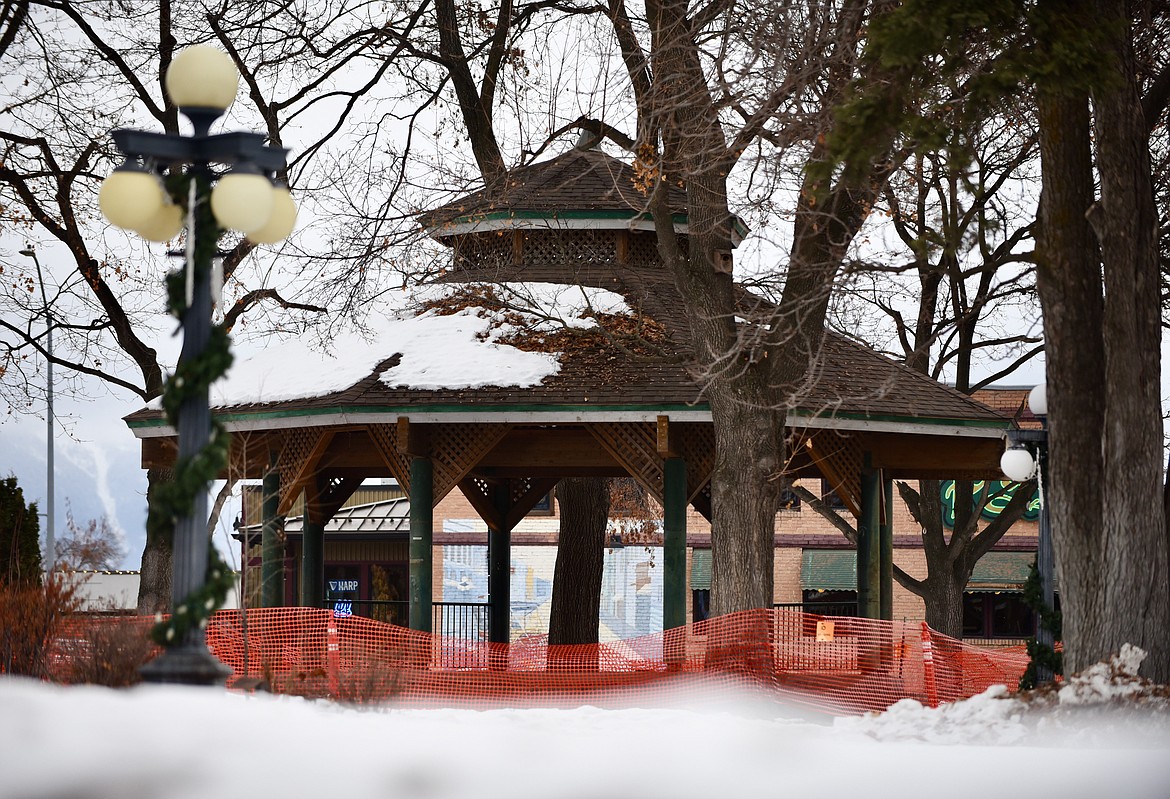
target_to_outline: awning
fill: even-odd
[[[801,588],[811,590],[835,590],[852,591],[857,589],[856,555],[855,550],[820,550],[804,549],[802,555]]]
[[[691,590],[707,590],[711,589],[712,570],[711,551],[707,549],[693,549],[692,556],[690,582]]]
[[[1035,558],[1035,552],[988,552],[977,562],[966,587],[966,592],[1022,591],[1029,574],[1031,566]]]

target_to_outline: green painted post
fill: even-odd
[[[510,608],[511,560],[510,530],[505,522],[499,529],[489,525],[488,560],[489,625],[489,640],[493,643],[510,643]],[[501,519],[506,519],[510,506],[510,486],[505,479],[493,488],[492,501]]]
[[[857,579],[858,591],[858,612],[861,617],[875,619],[880,616],[880,473],[872,469],[870,455],[866,453],[861,476],[861,504],[858,525]]]
[[[881,480],[883,500],[883,512],[880,527],[880,619],[893,621],[893,481],[883,474]]]
[[[261,607],[266,608],[280,607],[283,603],[284,593],[284,567],[279,536],[282,520],[278,517],[280,484],[280,474],[275,468],[274,458],[268,471],[263,476],[262,490],[261,593]]]
[[[682,458],[673,457],[664,461],[664,576],[663,629],[667,630],[684,626],[686,622],[686,513],[687,501],[686,464]]]
[[[432,630],[433,492],[433,467],[430,458],[415,457],[411,460],[409,575],[409,624],[411,629],[428,632]]]
[[[302,544],[301,601],[303,606],[321,609],[324,605],[324,524],[316,520],[315,515],[307,505],[304,518]]]

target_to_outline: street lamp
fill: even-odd
[[[1039,384],[1031,390],[1028,397],[1028,406],[1042,426],[1037,430],[1012,429],[1007,435],[1008,446],[1001,458],[1001,470],[1011,480],[1022,483],[1037,476],[1040,507],[1037,555],[1037,570],[1040,580],[1044,607],[1050,612],[1054,609],[1054,554],[1046,491],[1046,480],[1048,476],[1048,441],[1046,384]],[[1043,624],[1038,613],[1036,638],[1038,645],[1051,649],[1054,645],[1053,633]],[[1051,682],[1054,676],[1050,668],[1045,665],[1037,664],[1036,684]]]
[[[285,149],[265,145],[263,134],[241,132],[210,134],[211,127],[236,97],[239,75],[229,56],[213,47],[197,46],[184,50],[172,62],[165,77],[167,95],[194,127],[191,137],[124,129],[113,131],[114,144],[127,159],[103,183],[99,197],[101,211],[112,224],[138,233],[149,241],[169,241],[186,228],[185,276],[167,278],[170,309],[179,316],[184,338],[176,373],[167,382],[162,405],[179,432],[174,488],[151,507],[149,523],[168,531],[173,524],[174,556],[171,620],[159,622],[166,651],[141,671],[147,681],[204,684],[222,683],[230,671],[207,650],[204,628],[207,616],[222,598],[227,572],[219,563],[206,532],[208,487],[226,461],[226,435],[211,419],[208,388],[230,364],[226,333],[212,327],[212,272],[220,233],[228,229],[240,231],[254,243],[277,243],[292,231],[297,211],[286,189],[275,189],[272,177],[286,167]]]
[[[41,290],[46,329],[47,372],[46,379],[47,407],[46,415],[47,425],[47,510],[46,553],[46,573],[52,573],[55,563],[55,513],[54,502],[55,498],[54,439],[55,428],[54,413],[53,346],[52,332],[53,328],[41,266],[34,248],[30,247],[19,251],[21,255],[32,259],[37,269],[38,281]]]

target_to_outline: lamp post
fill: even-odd
[[[36,267],[42,298],[46,329],[46,342],[47,362],[46,385],[47,409],[46,413],[47,431],[47,460],[46,555],[46,572],[51,573],[55,565],[55,496],[54,437],[55,429],[54,410],[53,349],[53,328],[42,271],[35,249],[30,247],[19,251],[21,255],[32,259]]]
[[[226,442],[212,431],[208,384],[223,373],[229,360],[225,335],[215,336],[218,354],[212,344],[213,264],[221,231],[238,230],[256,244],[277,243],[294,228],[296,209],[286,188],[273,186],[272,177],[285,168],[285,149],[265,145],[263,134],[243,132],[211,134],[211,127],[236,97],[239,75],[229,56],[211,47],[197,46],[184,50],[172,62],[164,80],[168,96],[193,126],[193,136],[183,136],[124,129],[113,131],[114,143],[127,160],[103,182],[99,198],[103,214],[114,225],[134,231],[150,241],[170,241],[186,227],[185,278],[168,280],[169,305],[179,314],[184,336],[177,372],[167,383],[163,407],[177,418],[178,448],[175,485],[190,492],[173,506],[183,511],[151,509],[151,514],[174,526],[172,616],[164,638],[166,652],[142,669],[143,678],[153,682],[221,684],[230,671],[208,651],[203,625],[216,602],[205,591],[213,576],[208,568],[211,544],[206,531],[207,493],[211,480],[223,465]]]
[[[1037,570],[1040,580],[1044,607],[1051,612],[1054,608],[1054,553],[1046,494],[1048,458],[1047,401],[1045,384],[1039,384],[1031,390],[1028,397],[1028,406],[1041,424],[1040,430],[1014,429],[1007,434],[1008,446],[1001,458],[1001,470],[1010,479],[1021,483],[1037,476],[1040,506],[1037,553]],[[1053,633],[1042,622],[1038,613],[1036,638],[1038,645],[1051,649],[1054,645]],[[1036,677],[1037,685],[1053,681],[1054,675],[1049,667],[1038,663]]]

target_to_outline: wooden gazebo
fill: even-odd
[[[426,233],[451,248],[452,264],[441,280],[454,286],[443,299],[428,302],[429,313],[452,313],[474,306],[504,316],[514,312],[490,287],[513,280],[607,289],[625,298],[628,313],[595,315],[597,327],[584,331],[517,335],[500,345],[556,353],[559,369],[534,385],[421,388],[390,384],[383,378],[405,355],[390,339],[368,375],[339,390],[306,397],[222,404],[212,410],[233,434],[232,477],[262,479],[275,501],[265,504],[265,571],[279,567],[268,559],[267,533],[303,493],[306,499],[301,575],[301,604],[322,607],[324,525],[366,478],[394,477],[410,497],[410,627],[430,629],[433,507],[458,487],[489,528],[489,586],[492,641],[508,640],[510,530],[564,476],[631,476],[664,507],[664,629],[685,624],[686,505],[711,519],[709,479],[715,460],[711,413],[687,367],[687,340],[679,296],[657,257],[654,233],[631,167],[596,150],[575,149],[559,157],[511,172],[497,184],[422,216]],[[981,478],[996,474],[1007,419],[1001,414],[838,335],[830,334],[810,371],[816,374],[800,406],[788,413],[792,477],[822,475],[859,520],[859,602],[863,616],[889,615],[892,532],[881,516],[895,478]],[[142,410],[126,418],[141,443],[144,468],[169,464],[175,455],[175,435],[157,411]],[[685,197],[673,194],[676,228],[686,236]]]

